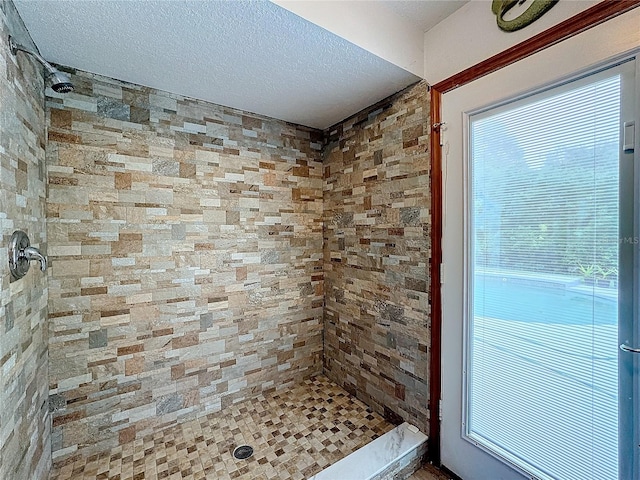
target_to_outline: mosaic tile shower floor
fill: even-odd
[[[100,454],[59,465],[51,474],[51,480],[140,480],[144,479],[193,480],[259,479],[302,480],[315,474],[395,427],[323,375],[307,380],[287,391],[269,393],[236,404],[224,411],[199,418],[149,435]],[[236,460],[232,454],[234,447],[245,444],[254,447],[254,455],[245,460]]]

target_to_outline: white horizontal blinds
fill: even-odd
[[[467,432],[472,438],[538,476],[558,479],[593,480],[617,479],[617,323],[618,181],[620,98],[620,76],[601,78],[596,82],[553,90],[530,100],[475,116],[471,120],[470,238],[471,242],[470,322]]]

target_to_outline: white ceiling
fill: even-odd
[[[418,77],[400,68],[268,1],[232,0],[13,0],[41,54],[49,61],[83,70],[316,128],[326,128],[417,81]],[[384,1],[398,14],[417,21],[417,11],[432,11],[419,19],[425,26],[453,10],[451,5],[466,2],[432,1],[424,2]]]

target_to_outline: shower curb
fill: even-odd
[[[406,478],[420,468],[423,456],[426,452],[428,437],[411,424],[405,422],[315,475],[306,480],[394,480]]]

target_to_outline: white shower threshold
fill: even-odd
[[[420,468],[420,462],[426,450],[427,436],[414,426],[405,422],[315,475],[307,480],[383,480],[389,478],[393,478],[410,464],[416,464],[416,470]],[[408,472],[408,476],[413,472]]]

